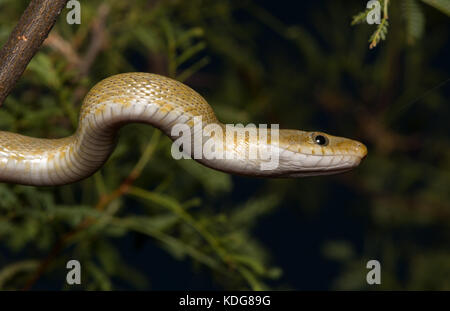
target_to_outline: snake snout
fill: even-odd
[[[367,147],[363,144],[359,142],[356,142],[353,148],[353,150],[357,156],[358,155],[361,159],[361,160],[365,158],[367,156],[368,150],[367,152]]]

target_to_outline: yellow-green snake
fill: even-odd
[[[40,186],[62,185],[75,182],[88,177],[102,167],[114,149],[119,128],[131,122],[147,123],[161,130],[172,139],[176,139],[171,130],[177,124],[186,124],[190,129],[194,127],[193,117],[202,117],[202,127],[212,124],[225,128],[217,119],[210,105],[196,92],[181,82],[155,74],[145,73],[125,73],[108,77],[93,87],[85,97],[81,110],[77,132],[69,137],[58,139],[44,139],[29,137],[9,132],[0,131],[0,182],[4,182]],[[269,128],[266,142],[257,141],[259,146],[268,147],[278,153],[278,165],[272,169],[261,170],[262,158],[252,159],[241,155],[251,143],[248,135],[238,136],[226,141],[217,134],[211,137],[224,143],[223,149],[238,156],[234,158],[210,159],[204,157],[195,160],[206,166],[218,170],[235,174],[268,177],[293,177],[339,173],[356,167],[367,154],[367,148],[358,141],[329,135],[321,132],[308,132],[297,130],[279,130],[278,140]]]

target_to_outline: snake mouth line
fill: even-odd
[[[360,159],[361,161],[367,157],[367,149],[365,148],[364,147],[363,151],[355,153],[344,153],[324,154],[317,154],[302,152],[294,152],[297,154],[301,154],[307,156],[311,156],[330,157],[336,157],[340,156],[343,157],[348,156]]]

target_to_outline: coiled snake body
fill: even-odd
[[[81,110],[78,128],[75,134],[67,138],[55,139],[39,139],[8,132],[0,131],[0,182],[5,182],[39,186],[60,185],[79,181],[93,174],[104,164],[114,149],[118,130],[122,126],[131,122],[147,123],[160,129],[174,140],[171,130],[175,124],[185,124],[193,129],[193,118],[201,115],[203,127],[209,124],[216,124],[224,129],[223,124],[218,121],[211,107],[200,95],[182,83],[159,75],[147,73],[127,73],[113,76],[102,81],[92,88],[84,100]],[[234,159],[197,159],[197,161],[209,167],[226,172],[244,175],[272,177],[292,177],[329,174],[345,171],[357,166],[366,155],[368,149],[362,144],[353,140],[317,132],[307,132],[296,130],[280,130],[277,144],[270,140],[271,133],[269,129],[267,144],[279,153],[279,162],[276,168],[262,171],[260,166],[262,159],[253,159],[242,157]],[[251,143],[246,135],[224,142],[224,149],[232,153],[241,155]]]

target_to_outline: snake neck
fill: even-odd
[[[119,128],[129,123],[146,123],[161,130],[176,143],[172,147],[172,154],[176,159],[180,159],[174,150],[180,146],[176,141],[183,140],[182,150],[185,158],[191,158],[211,168],[234,174],[264,176],[270,176],[270,169],[277,168],[273,154],[279,151],[273,147],[273,132],[269,129],[263,133],[258,129],[250,127],[237,127],[225,125],[218,121],[214,114],[205,108],[207,112],[200,115],[195,115],[186,109],[175,105],[171,102],[163,102],[150,98],[145,101],[131,102],[125,102],[116,99],[89,106],[80,120],[80,125],[72,143],[74,150],[79,150],[80,157],[74,160],[80,162],[80,166],[86,166],[87,161],[92,163],[92,173],[103,165],[113,150]],[[261,150],[271,153],[263,155]]]

